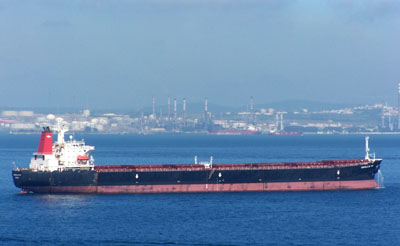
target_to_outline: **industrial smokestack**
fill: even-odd
[[[156,118],[155,107],[155,98],[153,95],[152,100],[152,115],[154,118],[155,119]]]
[[[253,96],[251,96],[250,105],[250,122],[253,122],[254,118],[254,101]]]
[[[177,116],[177,102],[175,98],[174,100],[174,120],[176,120]]]
[[[169,95],[168,97],[168,120],[170,120],[171,107],[171,103]]]
[[[382,108],[381,124],[381,127],[384,128],[385,128],[385,121],[384,108]]]
[[[251,96],[250,109],[251,113],[253,113],[254,107],[254,101],[253,96]]]
[[[400,132],[400,83],[398,83],[398,121],[397,128]]]
[[[186,100],[184,97],[183,102],[183,118],[185,121],[186,117]]]
[[[204,107],[204,118],[207,125],[208,117],[208,100],[209,99],[205,98]]]

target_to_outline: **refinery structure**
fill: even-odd
[[[285,107],[279,104],[272,105],[264,104],[257,105],[254,98],[250,97],[247,105],[236,109],[218,109],[217,104],[210,105],[207,96],[202,103],[189,103],[186,98],[178,99],[169,97],[159,101],[153,96],[149,105],[143,109],[127,113],[98,112],[85,109],[80,111],[55,114],[51,112],[37,113],[31,110],[2,110],[0,114],[0,133],[21,134],[39,133],[42,127],[64,125],[68,127],[71,132],[81,133],[116,134],[168,134],[172,133],[187,134],[205,134],[238,135],[263,134],[282,135],[327,134],[376,133],[395,134],[400,133],[400,82],[397,89],[398,102],[397,107],[384,104],[365,105],[349,107],[330,106],[310,107],[296,104],[295,107]]]
[[[199,104],[188,103],[186,98],[178,99],[169,97],[159,101],[155,97],[151,97],[151,106],[139,111],[128,113],[98,112],[87,109],[76,112],[68,112],[56,114],[50,112],[39,113],[29,110],[3,110],[0,114],[0,133],[22,134],[39,133],[44,126],[67,125],[71,132],[77,132],[107,134],[166,134],[173,133],[204,134],[228,134],[232,135],[255,134],[290,135],[315,134],[381,133],[400,133],[400,83],[399,85],[399,103],[398,107],[389,106],[384,104],[379,104],[340,108],[313,109],[304,107],[291,109],[264,105],[257,105],[253,97],[249,98],[249,103],[238,110],[212,110],[217,106],[208,104],[210,100],[206,97],[199,108]]]

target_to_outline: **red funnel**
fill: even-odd
[[[42,133],[41,136],[39,145],[38,150],[37,152],[40,154],[52,154],[52,133],[49,127],[46,127]]]

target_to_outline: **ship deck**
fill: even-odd
[[[373,162],[373,160],[362,160],[358,159],[356,160],[327,160],[312,162],[294,162],[272,163],[253,163],[231,164],[213,164],[208,167],[202,164],[170,164],[148,165],[102,165],[94,167],[95,171],[100,172],[125,172],[130,171],[147,172],[151,171],[152,172],[157,171],[161,172],[170,171],[197,171],[214,169],[212,170],[257,170],[294,169],[306,169],[329,168],[355,166]]]

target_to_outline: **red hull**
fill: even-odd
[[[288,182],[266,183],[252,183],[230,184],[200,184],[153,185],[131,185],[109,186],[63,186],[41,187],[26,187],[24,191],[31,191],[37,193],[94,193],[111,194],[134,193],[186,193],[209,192],[245,192],[268,191],[297,191],[320,190],[348,190],[371,189],[377,188],[380,186],[373,180],[358,180],[356,181],[326,181],[304,182]]]

